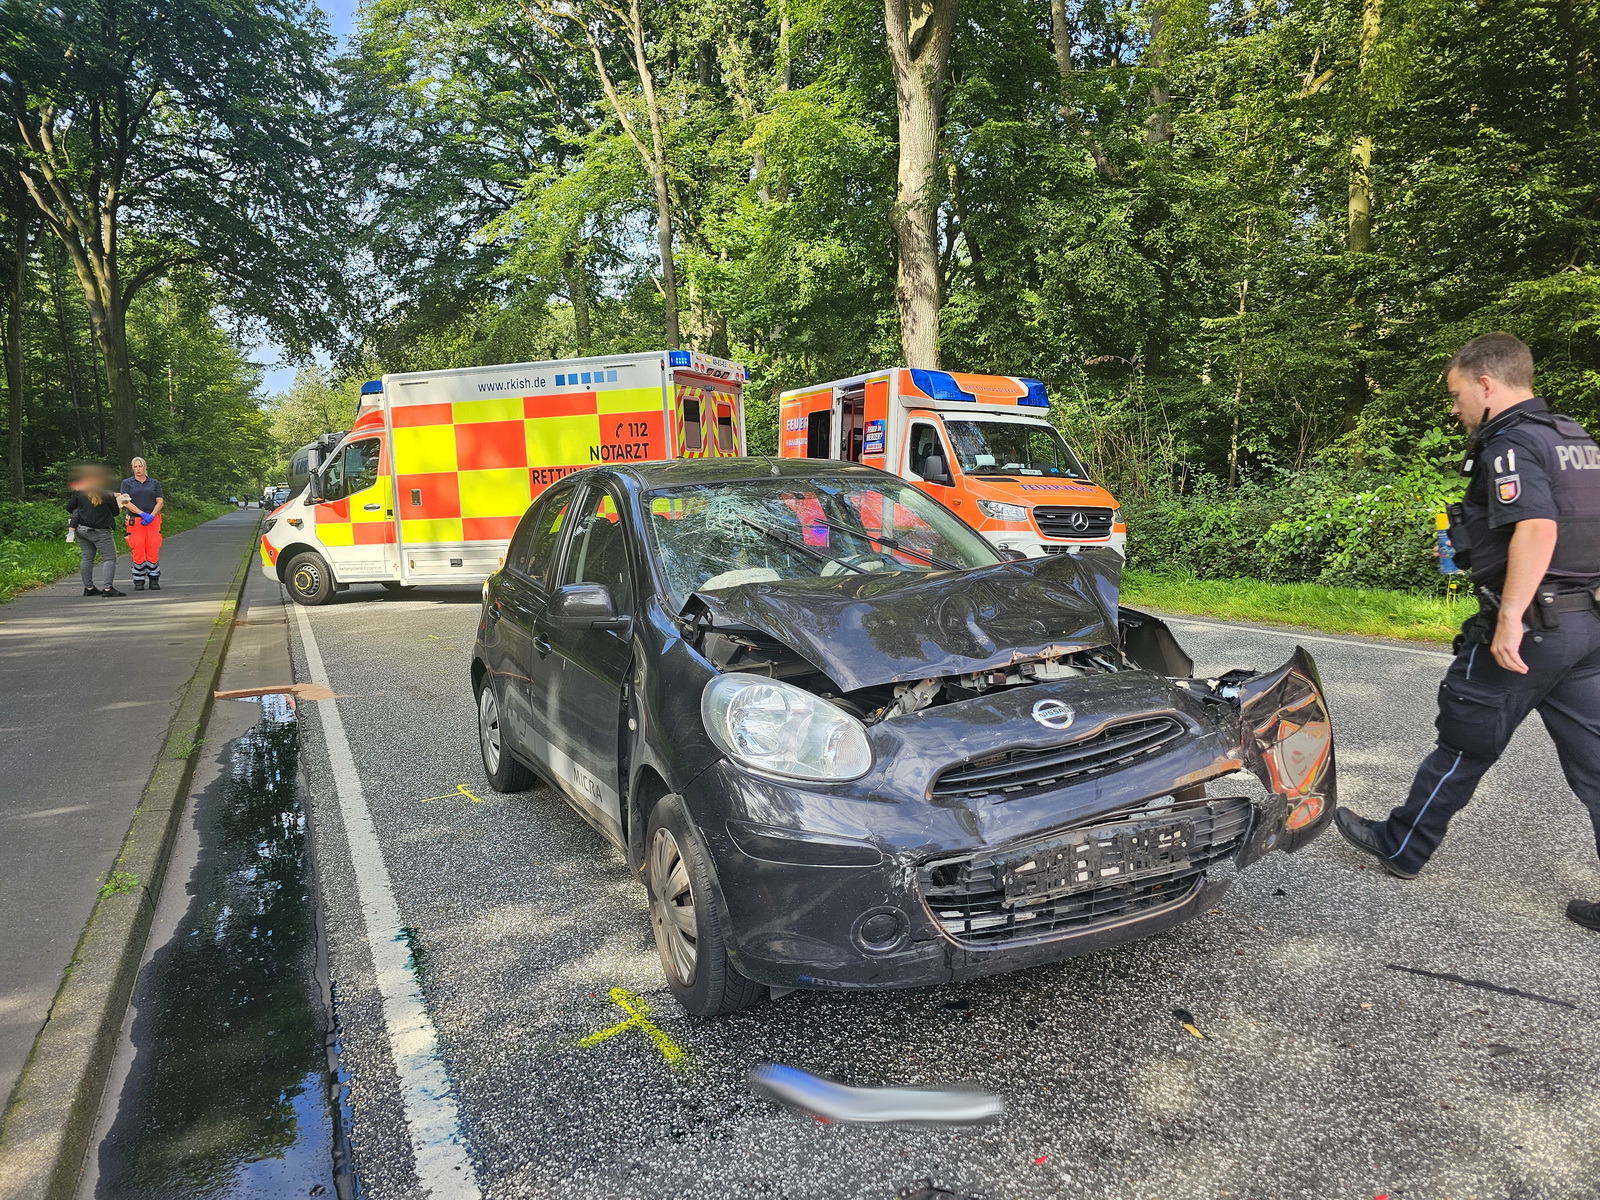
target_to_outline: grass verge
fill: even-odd
[[[1247,579],[1209,580],[1130,569],[1123,573],[1122,600],[1132,606],[1232,620],[1299,627],[1334,633],[1449,644],[1463,620],[1477,611],[1476,601],[1467,592],[1456,598],[1372,589],[1329,587],[1313,584],[1269,584]]]
[[[53,582],[77,569],[81,558],[78,546],[64,542],[66,514],[62,509],[62,537],[44,540],[0,540],[0,603],[9,602],[21,591]],[[162,537],[169,537],[232,511],[233,506],[223,503],[189,502],[168,504],[163,510]],[[120,559],[126,559],[127,546],[119,528],[116,539]],[[119,560],[119,575],[124,582],[128,578],[125,562]]]

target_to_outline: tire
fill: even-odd
[[[395,581],[383,581],[381,586],[391,593],[398,594],[408,593],[414,590],[416,585],[403,584]]]
[[[334,595],[335,583],[330,567],[322,556],[312,551],[304,551],[294,556],[286,566],[283,577],[291,598],[301,605],[314,606],[326,603]]]
[[[666,795],[653,808],[646,832],[645,873],[652,925],[666,978],[673,995],[691,1016],[709,1017],[731,1013],[754,1004],[765,996],[768,988],[739,974],[727,956],[726,919],[717,900],[710,861],[678,795]]]
[[[512,756],[501,725],[498,697],[489,676],[485,676],[478,689],[477,706],[480,750],[486,775],[492,790],[503,793],[528,791],[535,781],[534,772]]]

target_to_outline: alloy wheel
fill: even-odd
[[[483,757],[488,772],[491,776],[499,769],[502,750],[500,720],[497,701],[492,684],[485,682],[480,692],[478,709],[479,713],[480,739]]]
[[[689,871],[679,844],[667,828],[657,828],[652,841],[648,859],[648,874],[651,920],[664,965],[681,986],[688,987],[694,983],[697,958],[697,913]]]

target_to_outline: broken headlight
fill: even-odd
[[[728,757],[752,771],[786,778],[819,781],[842,781],[858,778],[870,768],[873,759],[862,723],[846,712],[810,693],[780,681],[742,673],[727,673],[710,681],[702,694],[702,716],[709,736]]]

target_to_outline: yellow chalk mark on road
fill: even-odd
[[[650,1038],[669,1064],[678,1065],[686,1060],[686,1054],[666,1032],[649,1019],[650,1006],[636,993],[620,987],[614,987],[609,990],[610,999],[630,1015],[625,1020],[583,1038],[578,1043],[580,1047],[590,1048],[635,1027]]]
[[[435,801],[456,798],[464,796],[475,803],[484,803],[483,799],[469,790],[465,784],[457,784],[455,790],[439,795],[425,798],[419,803],[427,803]]]

